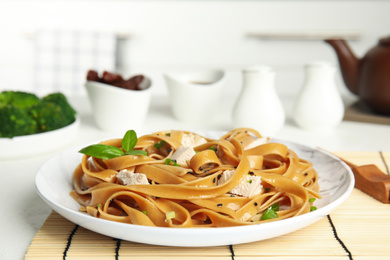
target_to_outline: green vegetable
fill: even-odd
[[[40,132],[50,131],[61,128],[70,124],[75,121],[76,112],[68,103],[64,95],[60,93],[55,93],[47,96],[42,99],[42,101],[36,104],[30,108],[30,113],[35,120],[37,121]]]
[[[148,152],[141,150],[133,150],[136,144],[138,139],[136,134],[134,130],[127,131],[122,139],[122,149],[118,147],[104,144],[95,144],[82,148],[79,152],[93,157],[102,159],[106,159],[106,160],[125,155],[142,155],[146,156]]]
[[[138,139],[135,131],[133,130],[128,130],[125,134],[123,138],[121,143],[122,145],[122,147],[126,152],[129,151],[133,150],[136,144]]]
[[[161,148],[165,143],[164,139],[163,141],[162,139],[161,141],[154,144],[154,147],[157,149]]]
[[[169,220],[175,218],[175,211],[170,211],[172,212],[167,212],[166,215],[166,219]]]
[[[216,152],[217,152],[217,149],[213,146],[212,146],[207,149],[212,150]]]
[[[275,212],[279,210],[279,205],[280,204],[276,203],[272,205],[264,211],[261,217],[262,220],[272,219],[277,218],[277,213]]]
[[[4,137],[11,138],[15,136],[20,136],[33,134],[38,132],[38,125],[36,121],[32,118],[26,110],[9,105],[0,108],[0,137]]]
[[[311,198],[310,197],[309,202],[313,202],[317,199],[315,198]]]
[[[169,158],[166,158],[164,163],[167,165],[177,166],[181,166],[178,164],[177,164],[176,160],[173,160]]]
[[[43,97],[42,101],[50,103],[54,103],[60,107],[62,115],[64,116],[66,121],[71,122],[73,122],[75,119],[76,112],[73,108],[68,102],[65,96],[61,93],[53,93]]]
[[[271,208],[275,211],[279,211],[280,206],[279,203],[273,203],[275,204],[271,205]]]
[[[7,137],[11,138],[15,136],[19,136],[40,133],[58,129],[68,125],[75,121],[76,117],[76,112],[69,104],[65,96],[60,93],[55,93],[48,95],[41,99],[38,98],[35,94],[18,91],[4,91],[0,93],[0,137]]]
[[[86,147],[80,150],[79,152],[93,157],[102,159],[106,159],[106,160],[124,155],[124,152],[119,148],[115,146],[113,146],[102,144],[95,144]]]
[[[40,102],[40,99],[34,94],[26,92],[20,91],[4,91],[0,93],[0,107],[7,105],[11,105],[14,107],[20,108],[21,109],[25,109],[30,107]]]
[[[129,155],[140,155],[147,156],[147,152],[143,150],[132,150],[128,151],[124,154]]]
[[[317,207],[313,206],[310,207],[310,212],[317,210]]]
[[[125,134],[122,140],[122,147],[125,152],[126,155],[142,155],[146,156],[147,154],[147,152],[142,150],[134,150],[134,148],[138,140],[136,132],[133,130],[128,130]]]

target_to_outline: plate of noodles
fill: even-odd
[[[50,159],[38,170],[35,181],[37,192],[48,205],[65,218],[85,228],[101,234],[124,240],[155,245],[195,247],[231,245],[263,240],[283,235],[311,225],[331,212],[349,196],[354,186],[353,174],[346,164],[334,156],[322,150],[283,140],[264,138],[254,129],[240,128],[225,133],[212,131],[199,133],[171,130],[137,136],[131,129],[121,138],[107,140],[69,149]]]

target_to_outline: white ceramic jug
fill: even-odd
[[[285,112],[283,106],[275,89],[274,83],[275,77],[275,71],[271,67],[262,65],[245,68],[243,71],[243,87],[234,107],[232,114],[233,123],[234,127],[248,127],[253,128],[259,131],[261,135],[272,137],[279,131],[284,124],[285,120]]]
[[[327,131],[337,126],[342,121],[344,114],[344,105],[335,81],[335,75],[336,69],[332,64],[325,62],[314,62],[305,66],[305,80],[297,99],[293,111],[293,118],[296,124],[302,128],[307,130],[318,131]]]
[[[165,73],[164,76],[168,89],[170,98],[172,111],[175,117],[183,122],[196,123],[208,123],[215,119],[219,115],[220,101],[223,87],[225,83],[225,72],[221,70],[201,70],[197,71],[186,71]]]

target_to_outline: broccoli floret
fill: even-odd
[[[7,105],[11,105],[18,108],[25,109],[30,107],[40,102],[40,99],[34,94],[21,91],[4,91],[0,93],[0,107],[3,107]]]
[[[25,109],[18,108],[11,105],[5,105],[0,108],[0,137],[6,137],[11,138],[15,136],[18,136],[34,134],[38,131],[38,124]]]
[[[38,124],[38,128],[40,132],[44,132],[58,129],[68,125],[74,122],[75,120],[76,111],[69,105],[66,98],[63,94],[59,93],[55,93],[47,96],[42,99],[41,102],[35,105],[29,109],[29,112]]]
[[[65,118],[64,120],[68,122],[68,124],[72,123],[75,119],[76,112],[73,108],[68,102],[66,96],[61,93],[53,93],[43,97],[42,101],[54,103],[61,107],[61,109]]]
[[[41,99],[40,99],[35,95],[30,93],[19,91],[4,91],[0,93],[0,137],[10,137],[33,134],[41,132],[45,132],[58,129],[68,125],[74,122],[76,118],[76,112],[67,101],[66,97],[61,93],[55,93],[48,95]]]

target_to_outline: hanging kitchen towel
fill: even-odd
[[[107,70],[108,71],[115,71],[116,67],[117,35],[113,33],[101,32],[67,31],[55,30],[38,30],[34,37],[34,89],[37,93],[44,94],[59,91],[65,94],[85,94],[85,90],[83,86],[88,70],[93,69],[99,71]]]

